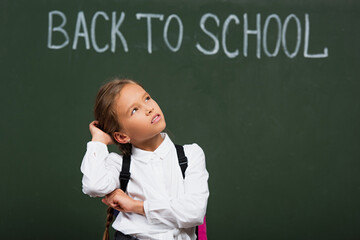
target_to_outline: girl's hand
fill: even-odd
[[[102,202],[110,207],[122,212],[132,212],[140,214],[145,215],[143,204],[143,201],[141,201],[135,200],[130,197],[120,189],[117,189],[107,195],[106,196],[106,197],[102,199]]]
[[[89,125],[89,129],[91,133],[92,137],[92,141],[98,141],[103,143],[107,145],[114,144],[114,143],[110,135],[104,132],[100,129],[97,127],[98,123],[98,121],[94,120]]]

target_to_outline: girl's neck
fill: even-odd
[[[150,151],[152,152],[156,150],[164,140],[160,132],[159,134],[158,134],[151,138],[146,140],[139,143],[132,143],[134,146],[142,150],[146,151]]]

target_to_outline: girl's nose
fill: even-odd
[[[149,115],[150,113],[151,112],[155,109],[151,106],[148,106],[147,104],[146,109],[146,114]]]

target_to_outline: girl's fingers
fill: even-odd
[[[91,122],[90,125],[97,125],[99,123],[97,122],[99,121],[95,120]]]
[[[98,125],[98,121],[92,121],[89,125],[90,130],[92,128],[99,128],[97,127]]]
[[[119,205],[112,203],[110,203],[110,206],[115,209],[121,209]]]
[[[126,211],[122,208],[119,207],[115,208],[115,209],[121,212],[125,212]]]

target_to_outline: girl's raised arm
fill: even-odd
[[[96,121],[93,121],[89,126],[92,137],[92,141],[87,143],[87,150],[83,158],[80,169],[83,174],[82,183],[84,193],[92,197],[102,197],[119,187],[119,180],[118,178],[122,163],[121,156],[115,153],[109,153],[108,150],[107,145],[112,143],[111,137],[96,127]]]

